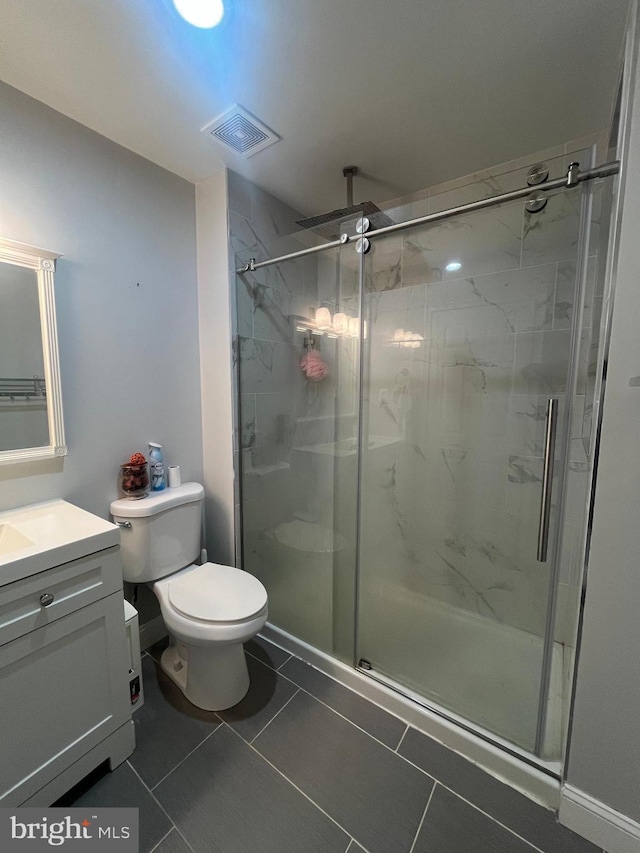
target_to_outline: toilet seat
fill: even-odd
[[[236,568],[207,562],[201,566],[194,566],[190,571],[181,573],[168,583],[168,598],[171,606],[175,611],[188,619],[192,619],[207,623],[236,623],[250,620],[263,611],[267,604],[267,593],[261,582],[252,575]]]

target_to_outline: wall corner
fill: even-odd
[[[223,169],[196,185],[197,266],[203,443],[203,483],[205,490],[205,523],[206,545],[211,561],[232,566],[234,559],[234,499],[232,387],[232,340],[230,319],[227,170]]]

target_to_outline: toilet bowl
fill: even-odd
[[[197,566],[194,561],[200,552],[201,512],[204,489],[200,484],[187,483],[137,501],[122,499],[111,503],[111,514],[121,529],[121,551],[124,579],[132,583],[145,583],[150,585],[158,599],[163,619],[171,637],[170,644],[161,657],[161,667],[194,705],[207,710],[216,711],[231,707],[243,698],[250,685],[243,644],[260,631],[267,619],[267,591],[258,579],[242,570],[209,562]]]
[[[237,569],[208,562],[200,566],[192,565],[153,584],[153,589],[159,601],[164,622],[174,641],[162,654],[161,667],[194,705],[207,710],[222,710],[238,703],[249,689],[249,677],[242,645],[260,631],[267,619],[267,594],[263,585],[252,575]]]

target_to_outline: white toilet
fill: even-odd
[[[123,499],[114,501],[110,508],[114,520],[121,528],[121,551],[124,580],[133,583],[150,583],[159,601],[164,622],[173,640],[162,656],[161,667],[193,704],[203,709],[216,711],[231,707],[243,698],[249,687],[249,677],[242,644],[259,632],[267,620],[267,591],[258,579],[239,569],[207,562],[202,565],[194,564],[200,553],[203,487],[196,483],[187,483],[179,487],[168,489],[137,501]]]

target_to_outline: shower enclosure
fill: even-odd
[[[612,182],[605,170],[585,181],[591,150],[548,160],[537,169],[508,172],[384,212],[395,225],[380,229],[356,219],[336,223],[334,241],[306,230],[236,260],[237,360],[242,566],[262,580],[269,593],[271,623],[502,747],[549,761],[561,756],[581,579],[592,453],[591,415],[598,392],[596,363],[604,276],[605,215]],[[579,160],[582,178],[568,166]]]

